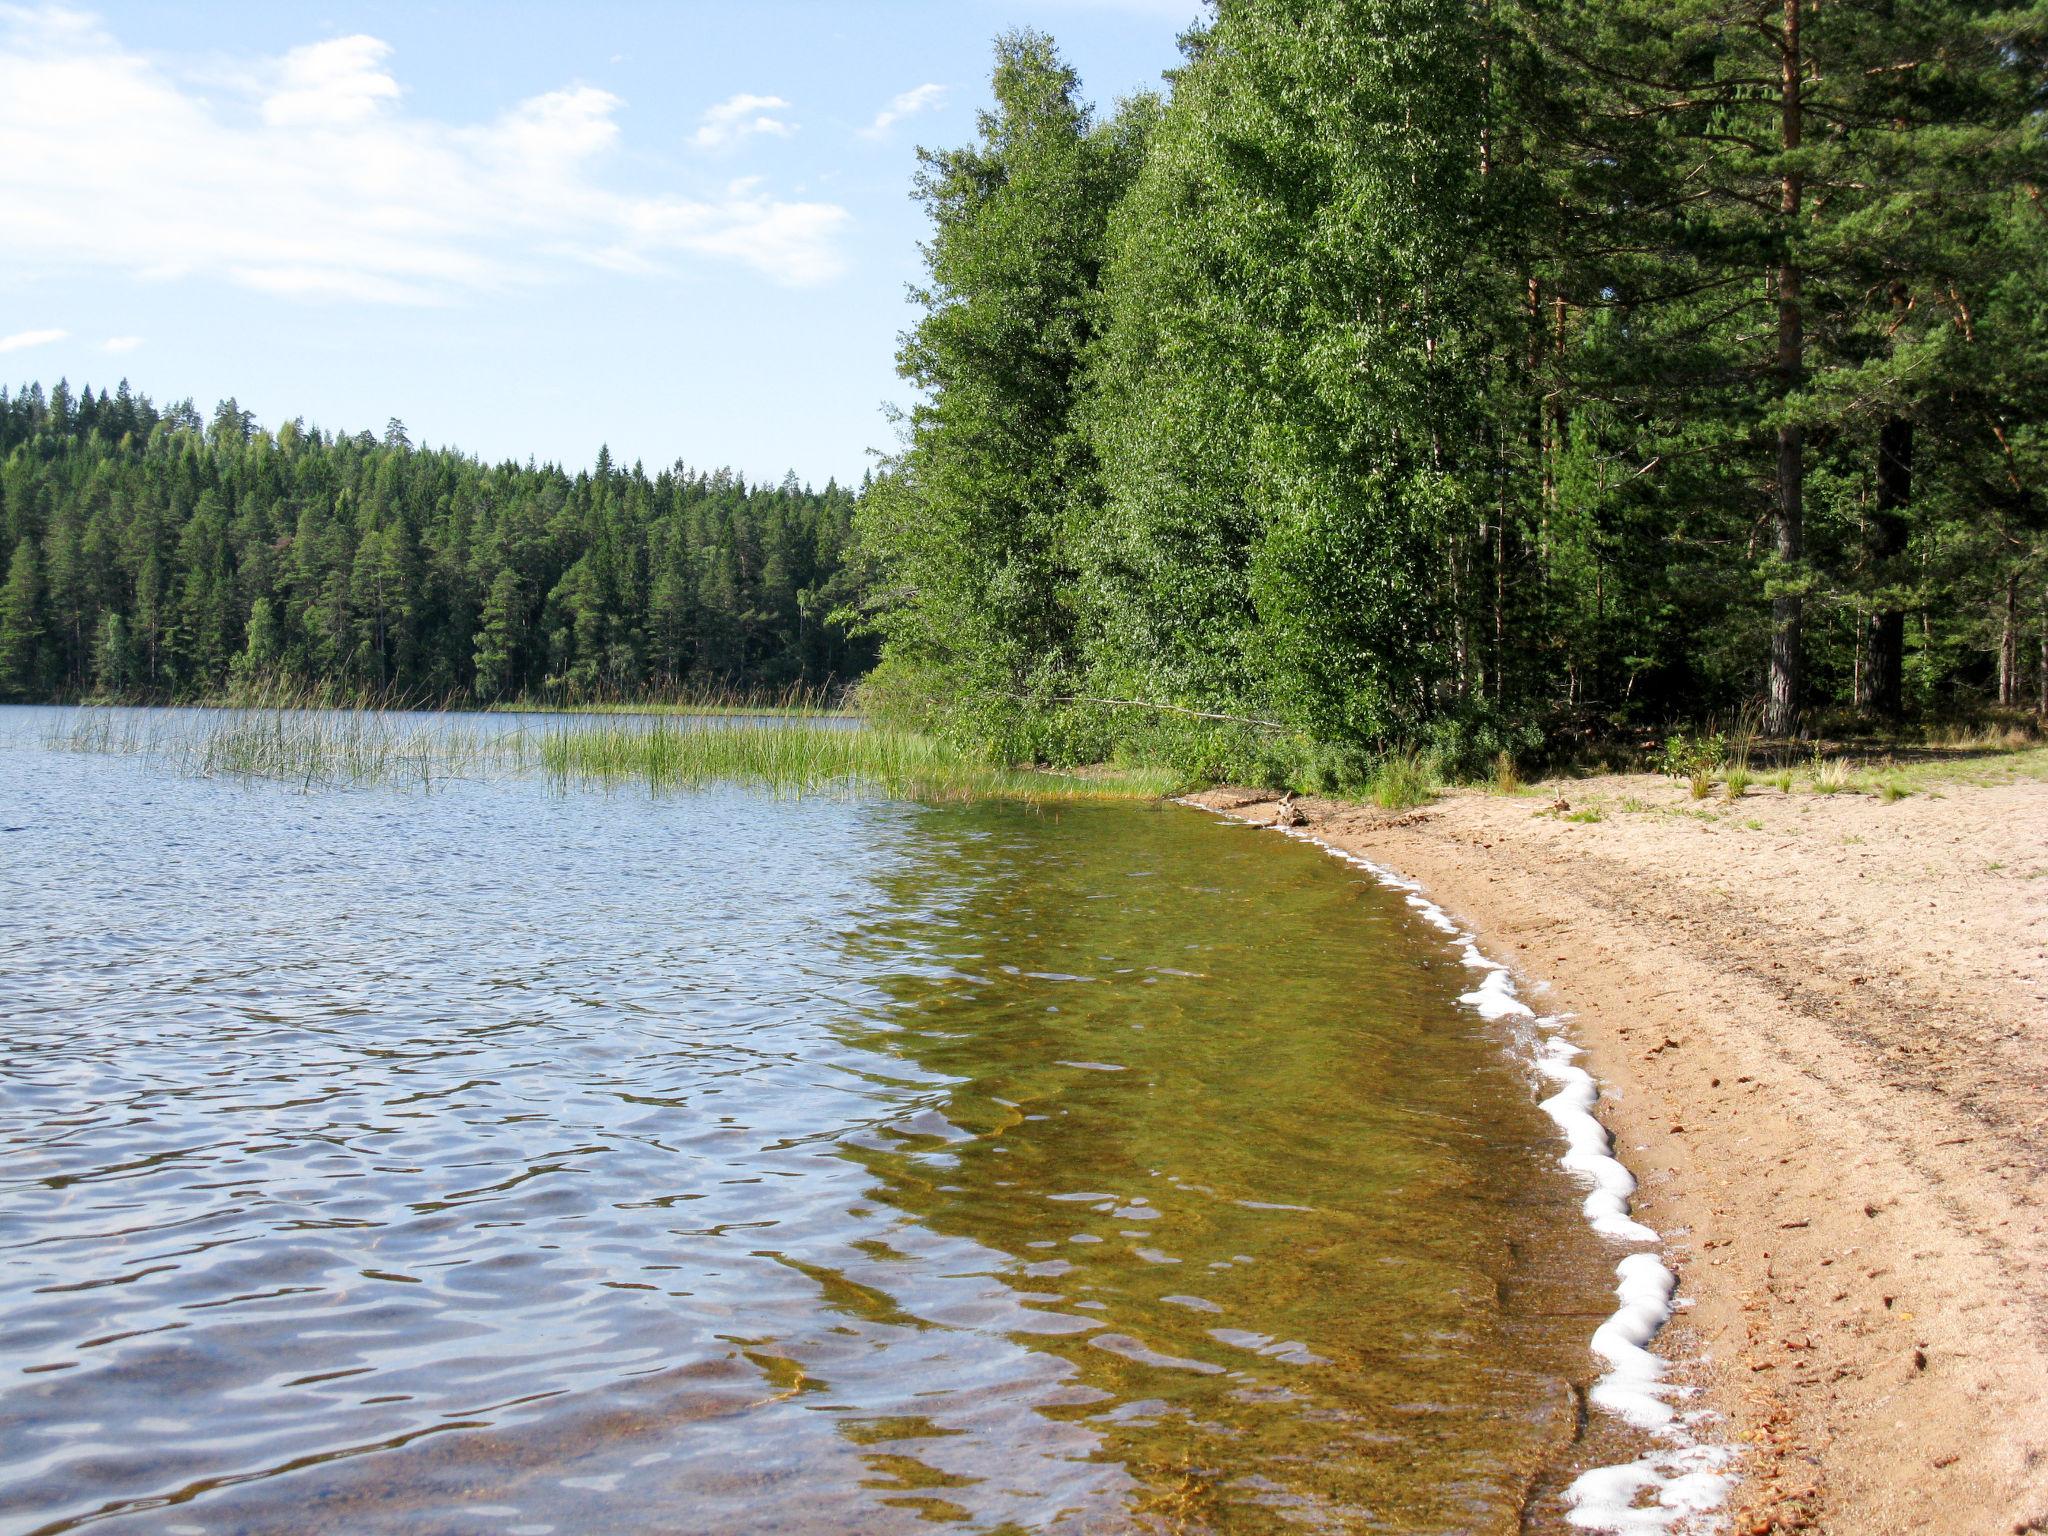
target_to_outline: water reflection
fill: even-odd
[[[936,1522],[989,1531],[1512,1530],[1526,1472],[1570,1425],[1559,1378],[1583,1367],[1586,1324],[1543,1314],[1597,1307],[1600,1290],[1520,1077],[1448,1000],[1458,981],[1400,908],[1316,856],[1178,811],[936,810],[730,796],[558,796],[519,782],[326,796],[159,779],[132,761],[0,751],[0,977],[0,1527],[25,1531],[905,1531]]]

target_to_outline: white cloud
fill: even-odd
[[[374,116],[384,102],[395,102],[401,92],[394,78],[377,66],[393,49],[380,39],[361,34],[293,48],[276,67],[277,85],[262,101],[262,116],[267,123],[278,126],[311,125],[340,127],[360,123]]]
[[[861,131],[863,136],[878,139],[884,137],[892,126],[903,119],[941,104],[950,88],[942,84],[926,83],[899,94],[878,114],[869,126]]]
[[[486,122],[451,123],[410,110],[382,40],[358,35],[305,45],[278,58],[242,60],[199,81],[125,46],[96,18],[59,5],[27,10],[0,3],[0,277],[71,263],[111,268],[151,281],[209,277],[288,297],[374,303],[427,303],[547,281],[579,266],[659,273],[691,258],[738,262],[784,284],[818,283],[837,275],[846,211],[832,204],[778,199],[754,186],[688,195],[663,189],[621,190],[607,178],[620,137],[618,96],[576,84],[514,104]],[[726,139],[795,130],[770,114],[787,105],[776,98],[738,97],[714,110]]]
[[[0,338],[0,354],[53,343],[64,339],[70,334],[62,329],[40,329],[20,332]]]
[[[771,114],[790,109],[791,103],[779,97],[742,93],[707,109],[692,140],[698,147],[708,149],[722,148],[758,133],[786,139],[796,133],[796,125]]]
[[[105,352],[117,354],[131,352],[143,345],[145,339],[139,336],[128,335],[108,338],[101,343],[100,349]]]

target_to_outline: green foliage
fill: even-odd
[[[1657,771],[1676,779],[1690,779],[1701,774],[1712,775],[1721,765],[1727,753],[1727,739],[1722,733],[1702,734],[1681,732],[1668,736],[1656,760]]]
[[[380,785],[426,789],[452,777],[541,775],[558,787],[641,787],[661,793],[740,783],[781,795],[881,795],[925,801],[1002,800],[1048,805],[1107,799],[1154,799],[1184,786],[1171,774],[1155,769],[1071,775],[998,767],[935,738],[908,731],[797,720],[773,723],[699,718],[490,730],[470,723],[476,716],[443,717],[388,705],[375,698],[334,705],[327,690],[273,682],[254,688],[236,706],[191,713],[85,708],[54,729],[45,744],[57,750],[140,755],[177,772],[198,776],[281,782],[308,789]]]
[[[436,698],[590,700],[728,687],[751,691],[842,684],[867,669],[874,649],[827,616],[852,596],[845,560],[856,496],[841,487],[749,486],[728,472],[619,470],[604,453],[593,471],[571,475],[552,466],[485,465],[454,452],[413,448],[397,422],[381,438],[324,434],[294,421],[270,434],[230,400],[205,424],[187,402],[160,412],[146,396],[59,387],[0,394],[0,536],[10,559],[0,598],[0,697],[202,697],[277,679]]]
[[[929,392],[887,486],[862,505],[871,623],[886,643],[890,688],[932,730],[1028,757],[1162,751],[1178,764],[1312,787],[1363,783],[1398,744],[1427,748],[1453,773],[1648,725],[1749,711],[1771,681],[1789,706],[1861,699],[1880,715],[1891,667],[1906,708],[2021,695],[2048,612],[2048,229],[2041,99],[2048,7],[1859,0],[1754,10],[1723,1],[1230,0],[1193,33],[1164,103],[1145,98],[1099,127],[1048,41],[1014,36],[999,44],[995,108],[971,147],[928,155],[920,187],[934,218],[926,317],[905,344],[905,372]],[[1265,723],[1167,726],[1141,709],[1077,710],[1081,696]]]
[[[1375,769],[1365,785],[1367,799],[1385,809],[1404,809],[1423,804],[1434,798],[1440,783],[1438,768],[1433,760],[1410,749],[1389,755]]]
[[[944,712],[947,732],[1009,757],[1066,756],[1057,725],[1033,724],[1071,680],[1076,658],[1075,573],[1069,526],[1092,516],[1098,496],[1093,452],[1074,421],[1084,357],[1097,328],[1094,297],[1107,218],[1135,172],[1152,111],[1142,100],[1102,125],[1079,96],[1077,79],[1042,33],[1008,32],[996,44],[993,109],[981,115],[976,142],[952,151],[921,150],[917,192],[932,220],[920,322],[902,339],[901,373],[928,395],[909,417],[906,449],[861,504],[860,528],[873,596],[864,617],[904,664],[921,670],[929,692],[958,706]]]

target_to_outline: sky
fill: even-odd
[[[483,457],[588,465],[605,444],[620,464],[733,466],[752,478],[854,481],[895,436],[883,408],[912,398],[894,371],[895,336],[915,318],[904,291],[918,276],[923,216],[909,196],[917,146],[965,143],[986,101],[992,38],[1011,26],[1051,32],[1099,106],[1158,84],[1201,0],[638,0],[152,4],[0,5],[0,381],[113,385],[123,376],[162,403],[191,396],[204,411],[231,394],[267,426],[291,418],[347,432],[403,419],[415,443],[455,446]]]

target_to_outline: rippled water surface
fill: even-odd
[[[0,753],[0,1521],[4,1531],[633,1533],[1515,1531],[1530,1479],[1573,1433],[1571,1391],[1606,1284],[1524,1077],[1496,1033],[1453,1006],[1465,973],[1395,897],[1311,850],[1173,807],[945,808],[740,795],[557,794],[529,781],[318,793],[172,777],[140,760],[47,751],[18,729]]]

